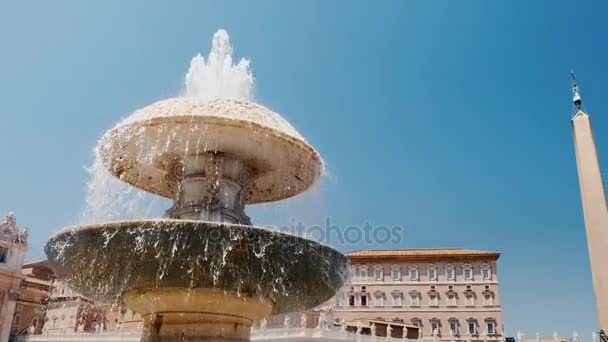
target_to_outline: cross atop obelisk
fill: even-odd
[[[579,112],[580,111],[582,110],[582,100],[576,79],[576,77],[573,70],[572,72],[571,70],[572,82],[573,102],[576,106]]]
[[[577,166],[587,238],[593,283],[595,294],[597,312],[600,329],[608,330],[608,210],[604,186],[590,119],[588,115],[582,110],[582,100],[576,80],[572,72],[573,82],[573,102],[578,109],[572,120]]]

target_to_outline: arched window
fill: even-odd
[[[472,281],[473,279],[473,269],[472,265],[468,264],[464,264],[463,267],[463,276],[465,281]]]
[[[392,305],[395,306],[402,306],[403,304],[402,297],[402,292],[398,290],[396,290],[392,292]]]
[[[408,270],[409,270],[409,280],[412,281],[419,281],[419,271],[417,266],[413,265],[414,266],[410,266]]]
[[[477,320],[473,318],[469,318],[467,321],[467,326],[468,334],[471,335],[478,335]]]
[[[490,336],[493,335],[497,334],[496,329],[496,322],[494,318],[487,318],[485,321],[486,325],[486,329],[485,334]]]
[[[458,336],[459,334],[459,322],[457,318],[451,318],[447,321],[449,322],[450,335],[453,336]]]
[[[435,318],[431,318],[433,319],[430,319],[430,332],[432,336],[439,336],[440,332],[440,323],[439,319]]]
[[[431,281],[437,281],[437,269],[435,265],[432,264],[427,266],[427,272],[428,280]]]
[[[399,265],[393,265],[391,268],[391,275],[392,279],[394,282],[398,282],[401,281],[401,270]]]
[[[360,266],[359,269],[360,280],[363,282],[367,282],[368,280],[368,267],[364,265],[362,266]]]
[[[420,306],[420,299],[421,295],[420,292],[416,291],[417,290],[413,290],[409,292],[410,298],[410,306]]]
[[[384,276],[383,267],[380,265],[376,265],[374,268],[374,280],[377,281],[382,281],[384,280]]]
[[[492,278],[492,271],[491,266],[487,264],[482,264],[481,267],[482,279],[485,280],[491,280]]]
[[[453,265],[449,264],[445,266],[445,275],[447,280],[450,281],[455,281],[455,270]]]

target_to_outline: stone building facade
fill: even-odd
[[[332,299],[333,315],[337,320],[352,321],[359,319],[369,319],[418,326],[421,335],[447,341],[486,341],[503,339],[502,315],[497,268],[499,253],[462,249],[408,249],[406,250],[368,250],[353,252],[347,254],[351,262],[351,281]]]
[[[84,296],[70,288],[68,284],[60,279],[56,279],[51,292],[48,306],[46,312],[45,324],[40,333],[44,335],[68,335],[76,333],[97,333],[101,332],[128,333],[141,331],[142,327],[142,319],[141,315],[114,304],[109,304],[96,302]]]
[[[54,283],[50,296],[49,302],[46,313],[45,323],[41,334],[55,334],[55,335],[76,333],[77,332],[93,332],[101,327],[105,325],[105,314],[106,306],[102,304],[98,304],[91,300],[72,290],[65,282],[56,280]]]
[[[26,278],[21,272],[23,262],[27,249],[27,232],[17,226],[15,217],[12,213],[8,213],[0,224],[0,342],[7,342],[11,334],[11,328],[13,324],[14,315],[21,292],[22,281]]]
[[[11,335],[16,336],[21,336],[31,334],[40,333],[44,325],[44,320],[53,279],[53,272],[46,259],[24,263],[20,274],[26,278],[22,280],[20,287],[20,294],[16,304],[11,331]]]

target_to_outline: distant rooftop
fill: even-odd
[[[412,260],[426,260],[431,259],[435,260],[446,259],[488,259],[497,260],[501,254],[497,252],[484,251],[460,248],[423,248],[419,249],[374,249],[355,251],[347,253],[345,255],[351,259],[389,259]]]
[[[37,258],[39,259],[35,259],[25,262],[22,267],[22,268],[35,267],[35,266],[42,267],[52,268],[50,262],[45,258]]]

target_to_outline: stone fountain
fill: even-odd
[[[45,248],[49,260],[63,273],[70,286],[84,295],[100,301],[121,303],[143,316],[144,326],[142,341],[248,341],[252,323],[269,315],[308,309],[329,300],[342,285],[346,277],[346,258],[334,249],[305,238],[253,226],[244,209],[247,204],[276,201],[294,196],[308,189],[322,174],[323,162],[316,150],[280,115],[251,101],[218,98],[209,100],[183,97],[163,100],[137,111],[104,135],[101,140],[99,152],[105,167],[119,179],[135,187],[174,201],[163,218],[118,221],[68,228],[51,238]]]

